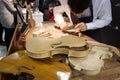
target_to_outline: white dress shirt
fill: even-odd
[[[93,10],[93,21],[88,23],[86,23],[88,31],[89,30],[94,29],[101,28],[108,25],[111,21],[112,20],[111,9],[111,5],[110,0],[92,0]],[[63,11],[64,13],[65,11],[68,16],[70,20],[70,23],[73,24],[71,20],[70,11],[69,7],[67,3],[67,0],[59,0],[61,4],[61,6],[56,6],[54,9],[55,22],[58,24],[65,23],[64,19],[62,15]],[[89,8],[87,9],[81,13],[82,15],[78,17],[82,17],[92,15],[90,13],[90,9]]]

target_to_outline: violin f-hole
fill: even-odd
[[[36,68],[34,66],[30,68],[25,66],[20,66],[19,65],[18,70],[21,70],[23,68],[28,70],[32,70]]]

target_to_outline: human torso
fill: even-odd
[[[8,28],[13,28],[12,25],[14,21],[14,19],[13,15],[7,8],[3,1],[1,0],[0,3],[0,21],[3,26],[3,27]]]

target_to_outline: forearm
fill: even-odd
[[[101,28],[105,26],[109,25],[109,23],[110,23],[112,19],[106,20],[101,20],[97,19],[99,20],[92,21],[94,22],[86,23],[87,27],[87,30],[89,30]]]
[[[3,0],[3,2],[9,11],[13,13],[16,12],[16,9],[15,9],[13,4],[12,3],[7,1],[8,0]]]

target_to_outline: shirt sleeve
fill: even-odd
[[[9,11],[13,13],[14,12],[16,12],[16,8],[14,8],[14,5],[10,2],[7,0],[2,0],[5,5]]]
[[[98,2],[99,5],[95,4],[95,6],[93,3],[93,21],[89,23],[86,23],[88,31],[89,30],[94,29],[101,28],[108,25],[111,21],[112,20],[111,9],[111,5],[110,0],[100,0],[102,2],[99,2],[99,0],[98,0]],[[97,1],[96,0],[96,2],[97,2]],[[99,4],[99,3],[100,3],[101,4]]]

